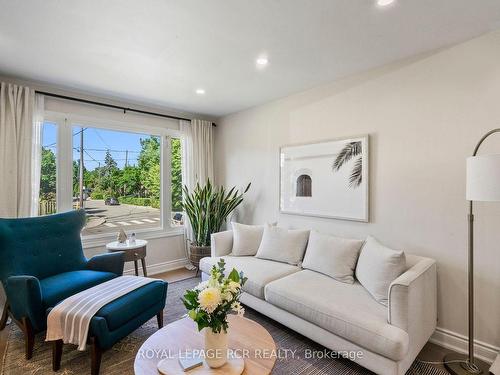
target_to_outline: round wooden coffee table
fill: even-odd
[[[166,326],[149,337],[140,348],[135,358],[134,369],[136,375],[159,375],[157,365],[162,359],[175,357],[183,353],[188,353],[194,350],[203,348],[203,335],[198,331],[195,323],[190,318],[184,318]],[[242,374],[253,375],[265,375],[270,374],[276,361],[276,346],[274,340],[266,329],[259,324],[247,318],[232,315],[228,317],[229,323],[229,347],[244,358],[245,366]],[[224,374],[224,366],[216,373]],[[206,373],[214,374],[214,369],[208,369]],[[202,373],[198,367],[197,375]]]

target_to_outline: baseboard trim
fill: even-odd
[[[151,276],[162,273],[178,269],[185,267],[189,263],[187,258],[180,259],[148,265],[147,264],[147,268],[148,276]],[[123,275],[135,275],[134,267],[124,270]],[[142,275],[142,268],[139,264],[139,274]],[[132,263],[126,263],[127,268]]]
[[[442,328],[438,327],[431,337],[429,341],[445,348],[464,354],[468,352],[468,338],[461,334]],[[491,364],[493,362],[500,351],[500,348],[478,340],[475,340],[475,356],[479,359]]]

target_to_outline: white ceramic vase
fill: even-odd
[[[228,352],[228,333],[223,330],[219,333],[214,333],[211,328],[204,328],[205,348],[205,361],[209,367],[214,368],[218,368],[222,366],[227,362]]]

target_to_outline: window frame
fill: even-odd
[[[164,127],[157,127],[128,122],[119,121],[51,111],[45,111],[44,122],[57,124],[56,164],[56,196],[57,212],[69,211],[73,209],[73,130],[73,126],[80,126],[99,129],[146,134],[160,137],[160,174],[161,188],[160,215],[161,219],[159,227],[134,230],[142,239],[149,239],[184,235],[184,226],[171,226],[171,138],[181,138],[181,150],[184,145],[184,135],[180,130]],[[101,246],[116,238],[116,233],[101,234],[82,236],[82,241],[84,248]]]

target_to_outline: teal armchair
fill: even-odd
[[[31,358],[33,352],[34,334],[45,330],[48,311],[59,302],[76,293],[122,275],[124,263],[124,254],[120,252],[105,254],[86,259],[83,253],[80,233],[85,224],[85,210],[78,210],[59,214],[31,218],[9,219],[0,219],[0,279],[7,296],[7,302],[0,323],[0,330],[4,329],[8,314],[21,329],[25,336],[26,359]]]

